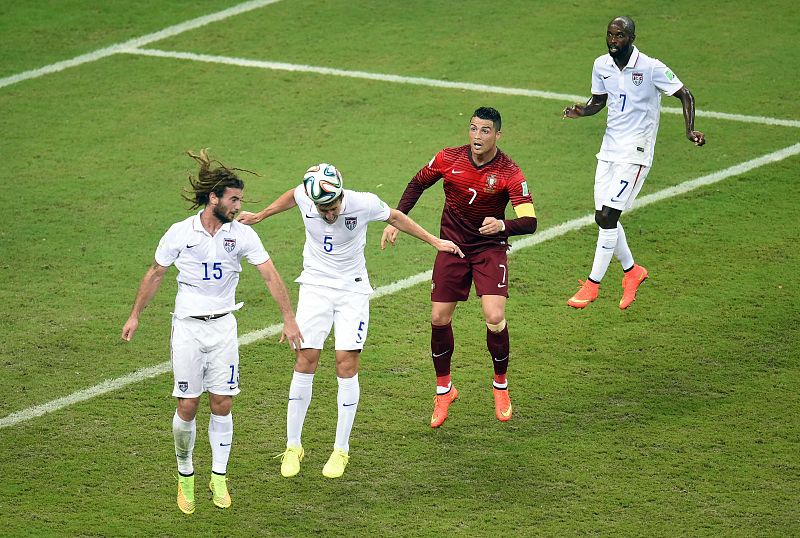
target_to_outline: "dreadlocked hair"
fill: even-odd
[[[222,198],[226,188],[244,189],[244,182],[234,172],[241,171],[259,175],[248,170],[237,168],[229,168],[218,160],[209,158],[208,148],[203,148],[197,155],[190,151],[185,153],[199,163],[200,167],[197,177],[189,176],[190,189],[184,189],[183,198],[193,205],[189,208],[193,210],[208,204],[212,191],[217,197]]]

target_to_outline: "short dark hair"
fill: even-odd
[[[491,120],[493,123],[494,128],[498,131],[502,130],[501,129],[502,122],[500,113],[495,109],[491,107],[480,107],[473,113],[472,117],[476,117],[480,119]]]

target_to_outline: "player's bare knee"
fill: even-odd
[[[209,393],[209,402],[211,411],[214,415],[221,416],[226,416],[231,412],[233,399],[231,396]]]
[[[305,358],[298,356],[295,365],[294,370],[300,373],[311,374],[315,373],[318,364],[318,360],[309,360]]]
[[[439,326],[445,326],[451,323],[452,315],[440,314],[433,313],[431,317],[431,321],[432,325]]]
[[[360,350],[336,351],[336,372],[338,377],[343,378],[350,378],[358,373]]]
[[[321,350],[311,349],[304,349],[296,350],[296,361],[294,371],[301,373],[312,374],[316,371],[318,364]]]
[[[177,409],[178,415],[182,420],[187,421],[194,420],[199,404],[199,398],[177,398]]]
[[[351,364],[337,364],[336,369],[336,373],[337,377],[346,379],[354,377],[358,372],[358,363],[353,363]]]

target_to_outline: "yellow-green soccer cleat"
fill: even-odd
[[[298,474],[300,470],[300,464],[304,457],[304,450],[301,445],[296,446],[290,446],[282,453],[274,457],[276,458],[281,457],[281,475],[284,477],[292,477]]]
[[[178,475],[177,505],[181,511],[186,514],[191,514],[195,511],[194,488],[194,473],[190,476]]]
[[[224,475],[213,474],[209,483],[209,488],[212,493],[212,500],[215,506],[225,509],[231,507],[232,501],[227,488],[227,477]]]
[[[341,449],[335,447],[332,453],[324,467],[322,473],[326,478],[337,478],[342,476],[349,461],[349,455]]]

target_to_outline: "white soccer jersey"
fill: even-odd
[[[390,208],[374,194],[345,190],[340,214],[333,224],[327,223],[317,210],[315,205],[305,192],[303,185],[299,185],[294,192],[294,198],[302,215],[306,231],[306,238],[303,255],[303,271],[296,281],[302,284],[310,284],[369,294],[373,291],[369,281],[364,253],[368,222],[385,221],[390,217]]]
[[[661,93],[672,95],[683,86],[678,77],[663,63],[642,53],[635,46],[633,52],[626,66],[620,71],[609,54],[604,55],[596,59],[593,66],[591,92],[598,95],[607,94],[608,121],[606,130],[597,159],[606,161],[631,163],[651,166],[659,123]]]
[[[203,227],[198,214],[172,225],[162,238],[155,253],[155,261],[166,268],[174,263],[178,270],[177,280],[178,284],[174,315],[179,318],[218,314],[238,310],[243,304],[235,304],[235,293],[242,267],[240,262],[243,257],[252,265],[259,265],[270,259],[259,237],[252,228],[235,221],[223,224],[213,237]]]

